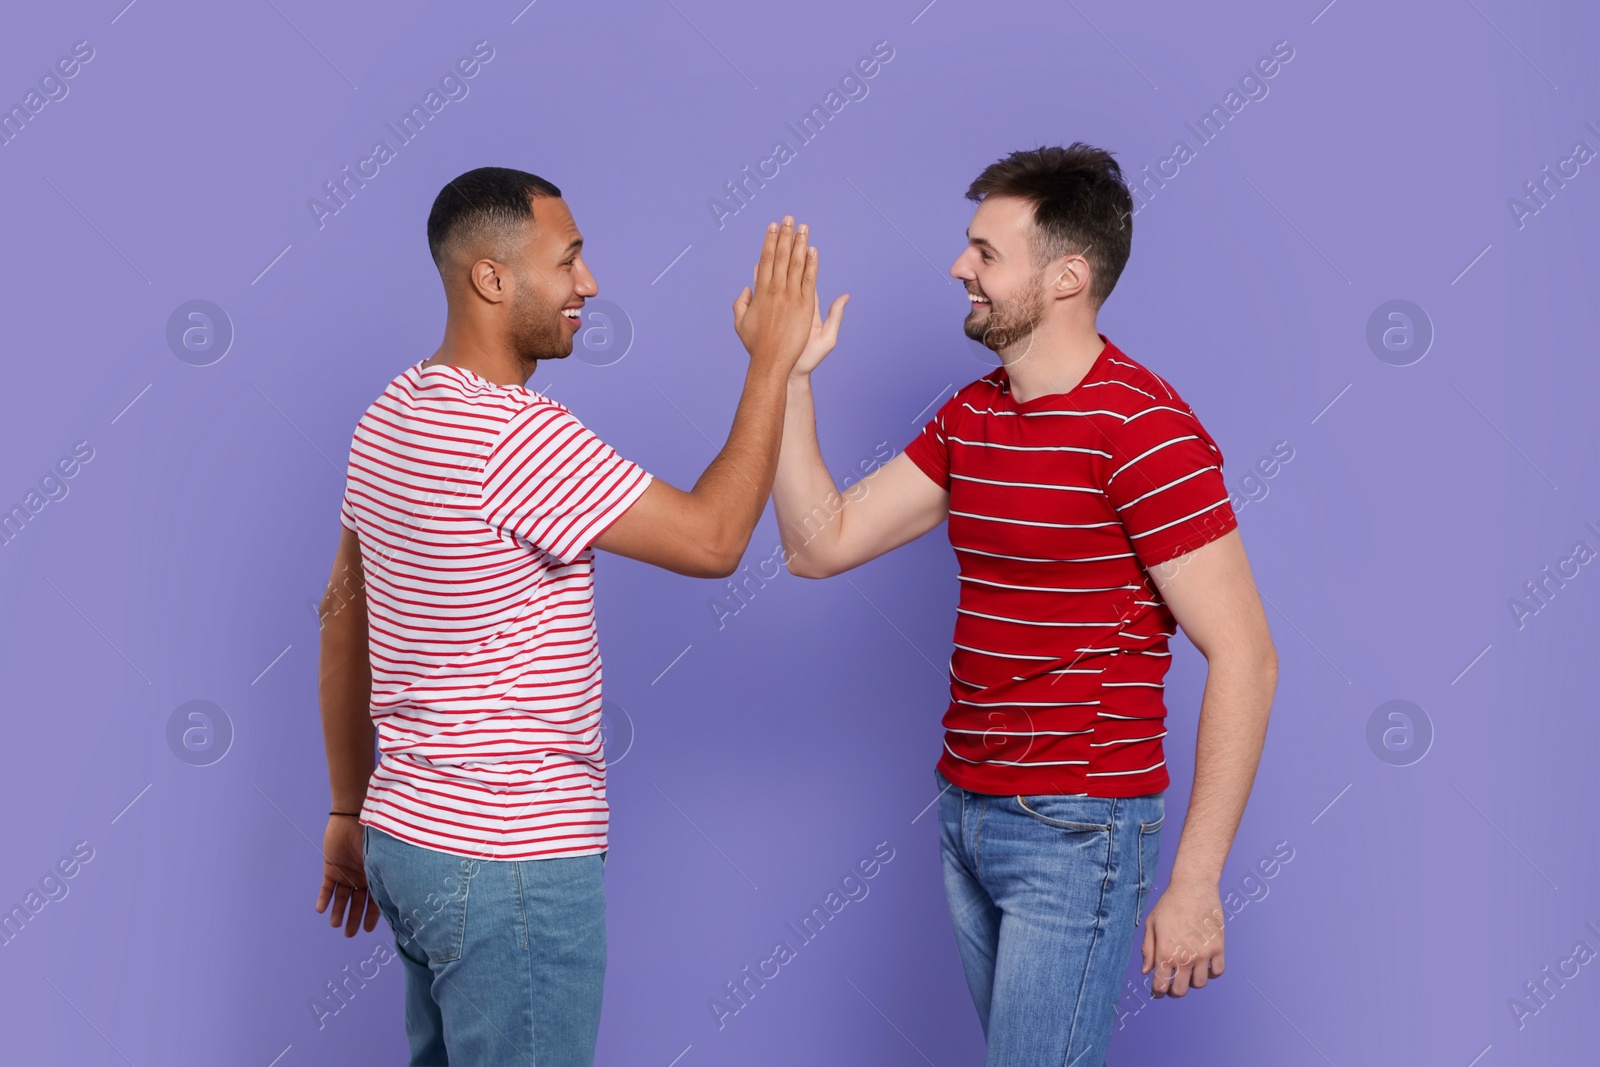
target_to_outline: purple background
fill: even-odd
[[[444,180],[485,163],[530,169],[562,186],[629,349],[540,367],[534,380],[623,453],[679,486],[693,482],[727,431],[745,362],[729,320],[767,220],[791,211],[814,226],[825,296],[853,293],[840,345],[816,378],[824,452],[836,473],[911,439],[932,403],[985,369],[958,327],[967,303],[947,274],[973,207],[960,195],[981,166],[1013,149],[1080,139],[1112,149],[1133,178],[1185,138],[1196,154],[1137,214],[1133,256],[1099,328],[1184,393],[1222,447],[1245,538],[1280,648],[1282,676],[1264,760],[1223,881],[1232,892],[1279,840],[1295,854],[1229,923],[1227,976],[1192,996],[1150,1003],[1129,984],[1111,1063],[1511,1065],[1594,1063],[1600,1032],[1600,962],[1587,964],[1519,1027],[1507,1001],[1583,942],[1600,951],[1597,883],[1594,563],[1519,624],[1507,602],[1582,542],[1600,550],[1596,486],[1597,164],[1587,164],[1520,227],[1507,202],[1581,140],[1600,150],[1593,4],[1187,4],[814,2],[784,10],[717,0],[376,5],[280,0],[234,5],[116,1],[19,8],[0,39],[0,101],[10,106],[78,39],[96,54],[0,153],[5,212],[6,416],[0,434],[0,506],[11,508],[81,439],[95,455],[0,553],[6,750],[0,904],[9,909],[80,839],[95,856],[0,952],[7,1062],[134,1065],[403,1063],[402,972],[392,963],[320,1027],[311,1001],[392,933],[338,937],[313,910],[328,789],[317,708],[315,600],[329,575],[349,434],[385,382],[438,346],[445,304],[423,237],[427,209]],[[953,558],[939,531],[848,576],[814,584],[783,574],[744,594],[607,556],[598,590],[613,761],[608,971],[600,1064],[975,1064],[983,1047],[944,908],[931,799],[956,588]],[[882,840],[896,856],[828,928],[720,1030],[707,1003]],[[496,53],[454,101],[319,230],[306,204],[481,39]],[[880,40],[895,57],[721,230],[706,202],[777,139]],[[1181,640],[1169,684],[1171,784],[1163,886],[1188,798],[1203,660]],[[228,354],[206,367],[179,360],[164,337],[169,315],[194,298],[220,304],[236,332]],[[1368,318],[1395,298],[1419,304],[1436,335],[1421,361],[1396,367],[1367,344]],[[168,717],[187,700],[214,701],[234,731],[222,760],[193,767],[168,747]],[[1187,130],[1282,39],[1295,54],[1210,145]],[[1383,760],[1366,732],[1377,707],[1412,700],[1433,740]],[[1282,440],[1295,452],[1270,481],[1241,481]],[[769,512],[746,558],[755,570],[778,543]]]

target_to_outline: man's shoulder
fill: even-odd
[[[538,414],[571,416],[571,412],[558,401],[524,386],[507,386],[488,382],[473,374],[445,365],[442,370],[423,376],[417,367],[408,368],[391,383],[391,391],[408,398],[421,407],[431,407],[469,415],[470,419],[497,435],[513,422],[524,422]]]
[[[461,372],[439,371],[423,375],[420,364],[412,364],[396,375],[370,404],[358,422],[358,433],[402,431],[412,438],[415,446],[451,447],[449,443],[495,446],[505,438],[512,427],[548,423],[553,419],[574,418],[565,405],[529,389],[495,386]]]
[[[1090,384],[1095,390],[1097,402],[1104,402],[1119,412],[1125,420],[1160,410],[1168,410],[1193,417],[1191,408],[1169,381],[1144,364],[1113,346],[1095,380]]]
[[[557,400],[529,389],[512,389],[503,394],[504,403],[488,414],[485,424],[491,453],[514,453],[542,452],[552,449],[562,453],[603,443],[570,408]]]
[[[942,406],[946,412],[975,409],[981,412],[989,406],[991,400],[1001,393],[1004,380],[1003,368],[997,368],[987,374],[958,388]]]

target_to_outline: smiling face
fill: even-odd
[[[1032,203],[1017,196],[988,196],[979,204],[967,231],[969,244],[952,266],[950,274],[964,283],[972,306],[963,324],[966,335],[998,353],[1026,342],[1045,315],[1046,305],[1044,267],[1035,261],[1032,243],[1034,227]]]
[[[567,205],[560,197],[541,197],[531,200],[535,219],[520,247],[516,261],[511,266],[517,287],[508,315],[508,339],[519,358],[526,362],[564,358],[573,352],[573,338],[581,327],[581,309],[586,299],[597,294],[597,285],[581,255],[583,240]]]

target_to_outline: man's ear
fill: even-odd
[[[500,302],[506,298],[506,280],[508,275],[506,266],[492,259],[484,258],[473,264],[471,278],[473,286],[483,298],[491,302]]]
[[[1056,298],[1066,298],[1088,290],[1092,281],[1092,272],[1088,261],[1082,253],[1073,253],[1058,258],[1046,268],[1046,276],[1051,280],[1047,288],[1051,295]]]

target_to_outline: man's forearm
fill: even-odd
[[[773,496],[780,533],[787,557],[792,562],[803,557],[822,562],[839,541],[844,519],[842,501],[821,454],[816,428],[813,396],[809,377],[796,377],[789,382],[781,452],[773,489]]]
[[[1197,734],[1193,788],[1171,876],[1171,882],[1216,886],[1247,803],[1262,751],[1277,675],[1276,658],[1269,653],[1209,663]]]
[[[375,731],[370,715],[371,674],[364,606],[336,598],[332,603],[324,600],[319,662],[319,699],[329,774],[332,810],[357,813],[364,803],[368,782],[374,769],[374,745]]]
[[[691,494],[710,509],[716,544],[735,557],[741,556],[770,493],[777,466],[784,420],[786,370],[765,360],[752,361],[725,446],[695,483]]]

